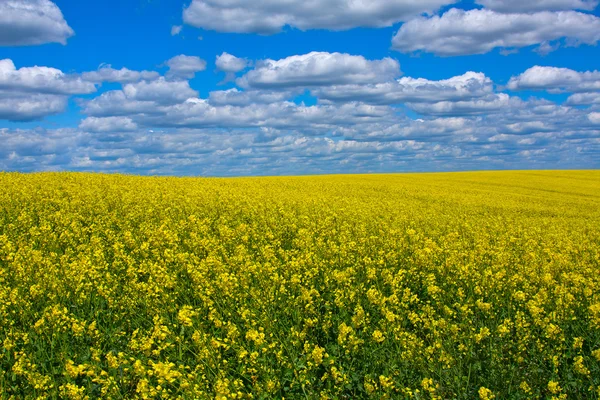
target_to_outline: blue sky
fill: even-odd
[[[600,168],[600,51],[600,8],[597,0],[483,0],[458,2],[450,0],[364,0],[270,0],[192,1],[142,0],[90,2],[67,0],[0,0],[0,170],[32,171],[61,170],[207,176],[513,169]]]

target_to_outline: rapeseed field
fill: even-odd
[[[0,174],[0,398],[5,399],[488,399],[597,399],[600,395],[600,171],[466,173],[221,179],[143,177],[73,173]]]

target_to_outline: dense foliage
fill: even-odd
[[[600,394],[600,171],[564,171],[221,179],[163,178],[67,173],[24,174],[0,173],[0,370],[0,398],[108,398],[255,399],[434,398],[445,399],[598,398]]]

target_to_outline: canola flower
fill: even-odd
[[[72,173],[0,174],[0,399],[450,399],[598,399],[600,395],[600,171],[532,171],[471,173],[217,179],[145,177]]]

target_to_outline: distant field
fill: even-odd
[[[0,173],[0,372],[0,398],[221,399],[404,399],[526,399],[596,399],[600,397],[600,171],[509,172],[218,179],[145,177],[64,173],[28,174]]]

